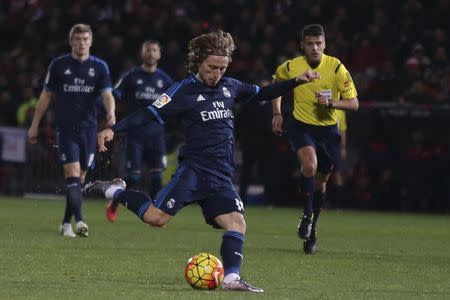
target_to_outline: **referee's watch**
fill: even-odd
[[[327,106],[329,108],[333,108],[333,103],[332,99],[327,98],[328,103]]]

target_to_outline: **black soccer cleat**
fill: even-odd
[[[316,232],[314,231],[311,235],[309,239],[304,241],[303,245],[303,249],[306,255],[307,254],[313,255],[316,253],[317,249],[317,241]]]
[[[313,216],[311,215],[303,215],[299,223],[297,232],[299,237],[302,239],[307,240],[310,238],[312,231],[313,220]]]

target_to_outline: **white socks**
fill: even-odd
[[[106,189],[105,193],[105,197],[109,200],[113,200],[114,193],[118,190],[123,190],[122,188],[116,185],[112,185],[107,189]]]
[[[224,277],[223,282],[223,283],[228,284],[233,281],[241,279],[240,278],[240,276],[236,273],[231,273],[229,274],[228,274]]]

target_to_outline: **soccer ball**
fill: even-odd
[[[199,253],[189,259],[184,271],[184,275],[186,280],[189,285],[195,289],[207,289],[212,290],[218,287],[222,282],[224,274],[224,271],[222,263],[218,258],[213,255],[206,253]]]

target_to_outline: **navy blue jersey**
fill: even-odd
[[[173,85],[157,100],[146,108],[153,113],[158,121],[162,124],[165,116],[173,115],[178,116],[187,142],[180,150],[180,161],[187,160],[194,163],[200,168],[221,177],[230,178],[234,170],[233,155],[233,121],[234,117],[232,109],[236,101],[248,98],[258,93],[260,88],[255,85],[249,85],[231,78],[223,77],[215,87],[209,87],[197,79],[194,75],[190,75],[184,80]]]
[[[151,73],[145,71],[140,67],[135,67],[124,75],[115,86],[114,93],[117,99],[126,104],[127,114],[131,113],[139,109],[145,108],[150,105],[169,87],[173,84],[173,80],[165,72],[158,68],[157,68],[155,72]]]
[[[125,103],[126,115],[141,109],[144,109],[153,103],[169,87],[173,84],[173,80],[163,71],[161,69],[157,68],[155,72],[151,73],[145,71],[140,67],[135,67],[124,75],[115,86],[114,94],[119,101]],[[164,131],[163,126],[157,123],[149,123],[148,125],[140,129],[139,131],[129,132],[129,135],[137,138],[153,136],[160,136],[160,138],[164,138]]]
[[[112,90],[109,68],[106,63],[102,60],[91,55],[86,61],[82,62],[72,57],[72,55],[68,54],[55,59],[50,63],[46,79],[45,78],[44,89],[52,92],[55,96],[55,119],[56,127],[60,128],[79,127],[96,127],[96,99],[100,96],[103,91]]]

